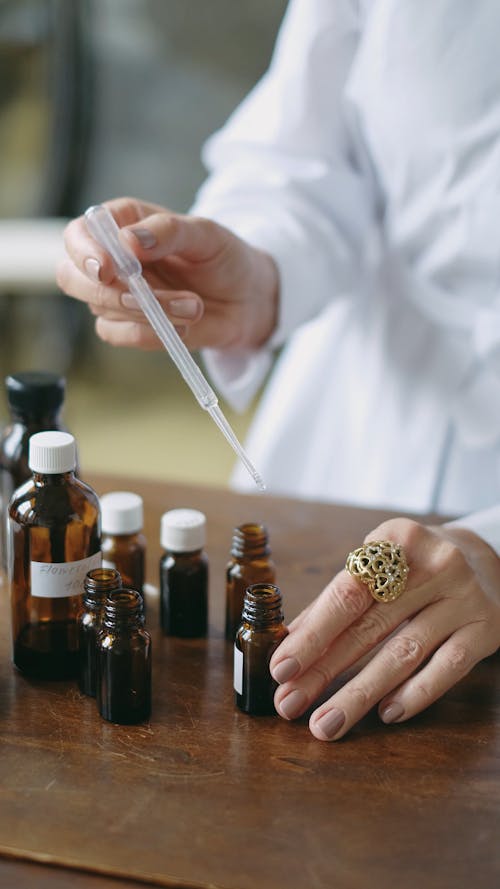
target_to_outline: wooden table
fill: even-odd
[[[150,596],[148,619],[154,646],[153,716],[150,724],[123,728],[100,720],[93,700],[81,696],[74,684],[26,680],[11,667],[7,594],[2,591],[0,714],[0,886],[105,889],[143,885],[221,889],[382,889],[399,885],[407,889],[493,889],[500,885],[500,664],[497,656],[486,661],[429,711],[404,726],[384,726],[373,713],[340,742],[329,744],[312,739],[305,720],[290,724],[276,717],[252,718],[236,710],[232,699],[232,647],[222,640],[225,565],[233,526],[245,520],[266,522],[290,620],[342,564],[346,555],[383,516],[379,513],[263,496],[244,496],[207,489],[104,478],[91,480],[100,494],[113,489],[135,490],[145,498],[149,582],[157,584],[159,519],[162,511],[179,506],[197,507],[207,514],[210,565],[210,637],[204,641],[182,641],[162,637],[157,626],[157,601]]]

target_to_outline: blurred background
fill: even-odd
[[[68,381],[64,420],[79,442],[82,469],[188,481],[203,484],[226,484],[234,462],[233,453],[206,413],[200,409],[165,353],[145,353],[113,348],[98,341],[93,332],[93,320],[84,307],[58,293],[52,278],[53,261],[60,250],[64,220],[103,200],[128,193],[186,212],[204,175],[199,152],[204,139],[220,125],[266,69],[287,0],[4,0],[0,2],[0,427],[8,420],[3,380],[7,373],[25,370],[49,370],[63,373]],[[254,409],[237,416],[221,403],[238,436],[243,439]]]

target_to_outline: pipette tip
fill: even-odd
[[[251,473],[254,481],[255,481],[256,485],[261,492],[265,492],[267,489],[267,487],[264,481],[260,475],[257,471],[255,471]]]

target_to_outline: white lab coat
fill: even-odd
[[[279,326],[270,343],[256,353],[205,351],[206,366],[223,395],[236,407],[244,407],[265,376],[277,346],[286,343],[265,390],[247,442],[248,451],[272,492],[416,512],[466,513],[500,503],[500,66],[498,62],[500,2],[491,0],[292,0],[282,25],[270,69],[224,127],[205,145],[204,158],[212,174],[200,191],[193,212],[215,218],[275,257],[281,278]],[[500,552],[500,518],[494,509],[479,530]],[[236,487],[251,489],[252,482],[240,467],[233,476]]]

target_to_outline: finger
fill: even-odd
[[[365,585],[344,570],[337,575],[316,600],[311,609],[292,629],[273,655],[270,664],[271,673],[274,679],[281,684],[300,675],[318,659],[329,646],[343,631],[369,608],[373,600]],[[385,523],[371,533],[365,540],[388,539],[400,543],[407,553],[422,550],[422,539],[426,540],[426,533],[424,528],[416,523],[405,519],[396,519]],[[411,575],[413,582],[419,579]]]
[[[157,298],[165,313],[175,326],[188,326],[196,323],[203,317],[204,309],[202,300],[195,294],[185,291],[157,291]],[[137,323],[149,323],[142,311],[138,306],[136,299],[128,291],[120,294],[115,294],[113,299],[108,300],[106,304],[89,302],[89,307],[93,314],[98,315],[110,321],[133,321]]]
[[[81,216],[69,222],[64,231],[64,243],[68,255],[78,269],[92,281],[109,284],[116,279],[115,269],[113,261],[103,248],[90,236],[83,217]]]
[[[288,626],[289,633],[297,629],[310,612],[315,602],[311,602],[292,620]]]
[[[281,715],[289,719],[295,719],[306,710],[331,683],[334,679],[355,664],[404,622],[407,615],[402,603],[399,599],[391,608],[373,603],[361,617],[336,638],[324,654],[301,675],[278,687],[275,696],[275,707]],[[293,694],[297,690],[301,694]]]
[[[380,702],[379,713],[384,723],[402,722],[417,714],[433,703],[468,673],[479,661],[493,653],[497,648],[497,640],[492,638],[490,633],[485,632],[485,623],[479,622],[459,629],[437,650],[432,658],[418,673],[403,684],[394,692]]]
[[[275,705],[278,712],[287,719],[294,719],[301,715],[337,677],[343,674],[354,665],[358,666],[358,674],[366,664],[365,656],[372,651],[372,661],[378,651],[374,648],[400,627],[400,634],[414,632],[420,640],[427,637],[427,623],[432,621],[438,638],[444,638],[450,633],[448,609],[440,603],[426,608],[423,623],[419,616],[409,625],[395,608],[388,609],[381,605],[376,605],[369,609],[363,617],[341,635],[323,656],[300,677],[279,687],[275,695]],[[386,644],[392,643],[393,636]],[[392,689],[398,683],[393,682]]]
[[[166,314],[175,326],[181,325],[186,328],[184,339],[186,346],[192,351],[207,347],[215,348],[223,346],[234,339],[236,327],[236,320],[223,306],[213,302],[206,304],[196,293],[186,290],[156,290],[155,295]],[[143,319],[141,311],[137,307],[137,302],[132,294],[124,293],[119,296],[116,309],[100,310],[95,313],[112,320],[134,320],[139,322]],[[126,316],[121,313],[120,306],[133,313]]]
[[[420,666],[450,636],[449,613],[445,603],[441,602],[424,610],[398,633],[391,637],[364,668],[312,714],[310,721],[310,729],[314,736],[321,740],[335,740],[341,737],[383,698],[414,674]]]
[[[164,212],[165,208],[159,204],[148,202],[128,196],[114,198],[103,203],[111,213],[120,227],[129,226],[157,212]]]
[[[115,286],[92,283],[68,258],[60,263],[57,273],[58,284],[65,293],[87,303],[93,314],[102,316],[111,321],[120,320],[144,323],[144,316],[134,296],[125,290],[125,286],[118,281]],[[155,294],[162,307],[174,324],[188,325],[199,322],[204,312],[203,302],[198,295],[190,291],[178,290],[157,290]]]
[[[131,321],[111,320],[98,316],[95,325],[96,334],[104,341],[115,346],[122,346],[147,350],[156,350],[162,348],[162,344],[152,328],[147,321]],[[186,326],[175,325],[178,334],[184,339],[186,332]]]
[[[327,586],[313,604],[300,623],[284,640],[273,655],[270,664],[270,670],[273,677],[278,683],[283,683],[301,674],[322,656],[336,638],[355,620],[368,609],[373,600],[366,587],[352,577],[344,570],[339,573]]]
[[[193,324],[199,322],[204,314],[204,304],[200,297],[195,293],[185,290],[156,290],[155,295],[163,310],[174,323]],[[125,292],[120,299],[120,306],[124,307],[131,313],[144,317],[136,298],[130,292]]]
[[[151,262],[170,256],[177,256],[190,261],[205,262],[219,256],[233,237],[229,231],[211,220],[192,216],[185,216],[167,211],[163,211],[149,216],[134,225],[122,229],[122,236],[141,260]]]
[[[408,585],[417,587],[433,579],[439,572],[448,567],[451,562],[459,560],[464,563],[463,557],[459,555],[458,548],[443,539],[437,539],[436,535],[427,527],[410,519],[399,517],[399,518],[387,520],[366,536],[364,543],[373,542],[379,540],[388,540],[402,546],[410,569]]]
[[[57,268],[56,275],[57,284],[63,292],[72,297],[84,302],[91,303],[96,307],[105,307],[116,310],[124,307],[121,300],[125,287],[118,279],[114,278],[114,284],[106,285],[92,279],[81,271],[70,258],[62,259]]]
[[[159,291],[157,297],[163,309],[177,330],[181,329],[181,334],[187,348],[192,351],[198,350],[204,347],[216,347],[220,345],[231,325],[226,319],[217,320],[217,314],[212,311],[207,311],[202,301],[198,296],[187,291],[167,292]],[[124,310],[103,308],[90,304],[89,307],[93,313],[108,321],[133,321],[139,324],[148,323],[141,312],[127,307],[137,305],[130,294],[125,293],[120,296],[119,304],[125,307]],[[106,328],[100,326],[98,335],[104,335],[108,341],[116,345],[124,344],[118,331],[109,329],[109,336]],[[146,348],[151,348],[153,340],[149,338]],[[130,336],[127,335],[127,345],[130,345]],[[131,336],[132,341],[136,341],[137,337]],[[143,341],[141,335],[138,341]]]
[[[433,605],[435,598],[434,585],[430,583],[415,589],[406,590],[404,595],[390,604],[373,604],[355,621],[334,640],[321,659],[308,669],[315,669],[316,682],[322,677],[323,682],[311,690],[310,703],[319,695],[330,682],[353,666],[365,660],[367,655],[373,655],[376,649],[398,629],[408,624],[411,619],[417,620],[416,626],[419,626],[417,615],[421,612],[425,612],[425,623],[429,620],[435,621],[437,627],[441,626],[441,617],[443,622],[443,631],[445,635],[457,628],[466,617],[472,617],[472,612],[467,601],[460,607],[460,618],[458,610],[454,611],[455,621],[450,623],[449,607],[448,603]],[[281,693],[278,700],[285,696]]]
[[[271,659],[270,668],[274,679],[281,684],[299,676],[323,655],[332,642],[351,624],[367,610],[372,601],[370,594],[363,584],[343,570],[326,588],[316,601],[310,612],[279,646]],[[461,588],[457,581],[468,569],[464,559],[457,547],[446,541],[436,539],[435,535],[423,526],[409,519],[398,518],[385,522],[369,535],[367,540],[388,539],[400,544],[404,549],[410,568],[407,588],[403,596],[402,620],[419,610],[423,604],[452,594],[459,597]],[[441,578],[438,585],[434,581],[437,574]],[[397,602],[385,607],[394,607]]]
[[[87,228],[84,215],[69,222],[66,227],[64,235],[65,246],[69,256],[80,270],[92,280],[109,284],[115,277],[115,268],[112,259],[92,237]],[[162,209],[159,205],[148,203],[129,197],[124,197],[104,202],[105,206],[109,209],[120,227],[135,223],[157,211]]]

